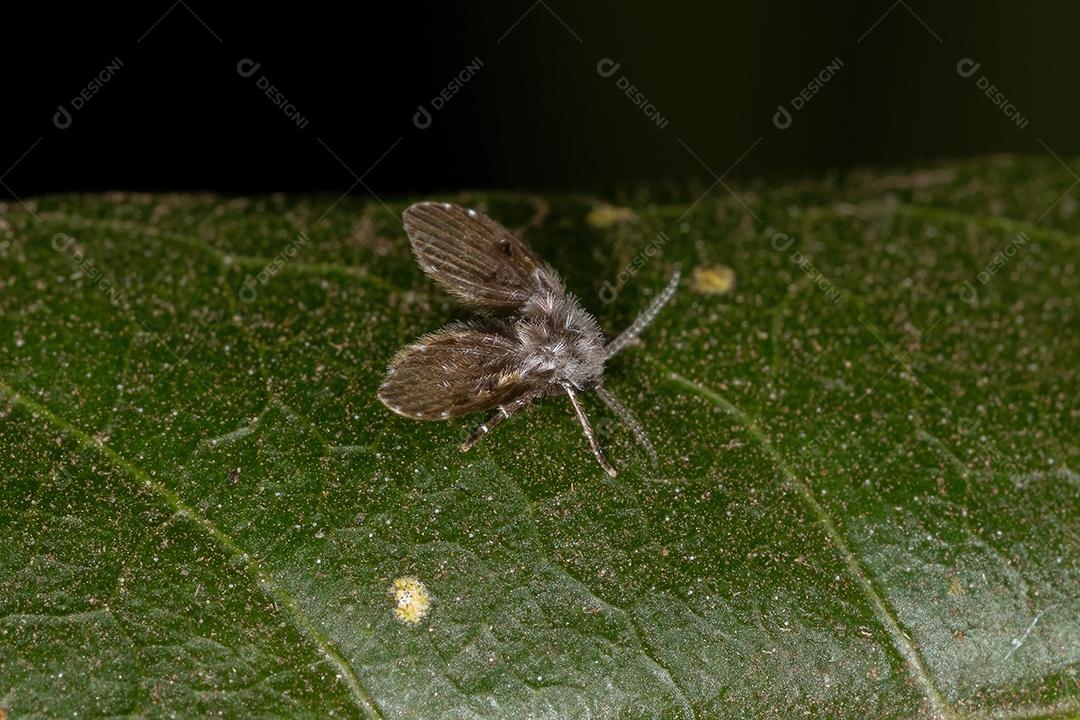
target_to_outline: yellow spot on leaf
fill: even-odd
[[[708,295],[720,295],[728,293],[734,288],[736,279],[735,271],[729,267],[721,265],[704,268],[694,268],[692,278],[692,289],[697,292]]]
[[[419,624],[427,615],[431,606],[431,596],[425,585],[415,577],[405,576],[394,580],[387,593],[394,603],[394,614],[397,619],[407,624],[414,625]]]
[[[614,206],[606,204],[601,204],[594,207],[588,214],[586,220],[588,224],[596,228],[607,228],[619,222],[627,222],[636,219],[636,215],[631,208]]]

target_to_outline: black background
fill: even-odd
[[[600,188],[627,181],[699,177],[723,173],[748,150],[731,176],[802,174],[993,152],[1076,154],[1079,118],[1080,4],[1064,2],[941,3],[881,0],[820,4],[787,2],[585,3],[558,0],[455,4],[236,4],[164,1],[147,3],[23,7],[6,11],[3,53],[6,105],[0,169],[8,194],[110,190],[343,191],[359,176],[376,193],[411,194],[468,188]],[[787,103],[836,57],[844,64],[782,131],[771,123],[779,103]],[[484,64],[422,131],[412,117],[476,57]],[[70,128],[57,129],[52,118],[115,57],[124,65],[72,118]],[[984,74],[1028,121],[1020,130],[975,85]],[[615,85],[624,74],[668,121],[659,129]],[[264,75],[308,121],[299,129],[255,84]],[[982,63],[976,76],[963,79],[955,69],[962,57]],[[617,75],[603,79],[595,68],[604,57],[621,63]],[[255,77],[240,77],[236,64],[247,57],[261,64]]]

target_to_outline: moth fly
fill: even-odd
[[[657,453],[637,418],[602,386],[604,363],[632,342],[652,321],[677,290],[680,274],[677,270],[666,286],[623,332],[608,342],[598,323],[565,288],[559,276],[524,241],[482,213],[452,204],[427,202],[412,205],[404,211],[404,226],[420,268],[444,289],[484,318],[451,324],[406,346],[393,357],[377,396],[391,411],[416,420],[442,420],[493,408],[497,411],[462,443],[461,450],[466,451],[498,425],[538,397],[567,394],[595,458],[612,478],[617,474],[603,454],[577,394],[590,389],[626,424],[655,465]]]

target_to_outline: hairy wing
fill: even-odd
[[[480,212],[448,203],[416,203],[404,211],[404,225],[420,267],[445,289],[466,304],[486,310],[501,311],[514,311],[540,288],[562,295],[564,291],[553,270],[521,240],[504,227]]]
[[[507,403],[530,393],[534,388],[534,381],[524,382],[516,370],[518,344],[498,332],[456,324],[422,337],[417,342],[402,349],[393,359],[378,393],[380,400],[390,409],[399,414],[413,419],[432,420],[446,419]]]

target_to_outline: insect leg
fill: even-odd
[[[584,433],[597,460],[601,466],[607,473],[610,477],[616,477],[616,471],[607,461],[597,441],[590,423],[572,387],[569,383],[564,383],[563,386],[569,396],[579,420],[583,428]]]
[[[460,449],[463,452],[467,451],[482,438],[490,432],[495,427],[504,420],[508,418],[524,405],[524,400],[518,400],[506,405],[499,406],[498,410],[488,421],[481,425],[461,444]]]
[[[602,386],[596,386],[596,391],[601,400],[614,412],[631,431],[638,442],[647,453],[654,467],[657,463],[657,454],[645,430],[629,409],[622,405],[616,397]]]
[[[605,359],[609,359],[631,343],[651,322],[675,293],[681,274],[680,270],[676,269],[667,285],[656,297],[645,310],[641,312],[633,322],[618,336],[605,347]]]

